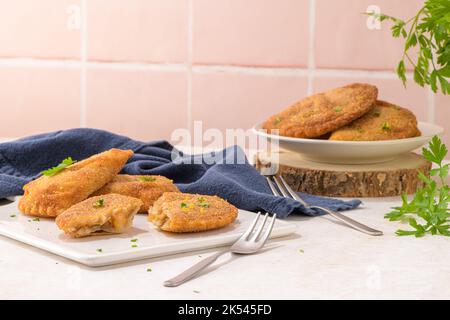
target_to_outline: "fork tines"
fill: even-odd
[[[262,242],[263,245],[268,239],[273,228],[276,218],[276,214],[273,214],[270,219],[270,222],[267,223],[269,217],[269,213],[265,213],[262,223],[260,223],[258,227],[256,227],[258,223],[261,214],[259,211],[252,223],[246,231],[241,237],[240,240],[248,241],[253,242]],[[263,232],[265,228],[265,232]]]

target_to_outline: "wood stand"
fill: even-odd
[[[405,192],[409,194],[414,193],[418,187],[422,186],[422,182],[417,178],[417,172],[421,171],[428,175],[432,164],[421,156],[414,153],[405,154],[393,160],[383,163],[354,165],[332,164],[314,162],[302,159],[300,155],[285,150],[278,153],[269,155],[269,154],[260,153],[255,156],[255,164],[258,169],[271,173],[281,174],[294,190],[311,194],[335,197],[378,197],[397,196]]]

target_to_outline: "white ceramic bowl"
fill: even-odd
[[[361,164],[385,162],[393,159],[400,155],[414,150],[428,143],[434,135],[439,135],[443,133],[443,128],[433,124],[420,122],[419,128],[423,134],[419,137],[403,139],[380,141],[336,141],[316,139],[295,138],[270,134],[261,129],[261,124],[254,126],[252,130],[256,134],[267,138],[272,142],[278,142],[280,148],[292,151],[300,154],[304,159],[317,162],[341,164]]]

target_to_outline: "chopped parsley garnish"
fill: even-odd
[[[195,290],[193,290],[194,293],[199,294],[200,292],[201,291]]]
[[[93,205],[94,208],[99,208],[104,206],[104,199],[100,199],[96,201]]]
[[[136,239],[131,239],[130,241],[134,243],[135,243],[139,240],[135,238]]]
[[[38,222],[41,220],[37,217],[32,220],[33,221]]]
[[[197,205],[200,207],[204,208],[208,208],[210,206],[209,203],[198,203]]]
[[[340,107],[335,107],[334,110],[337,114],[338,113],[342,111],[342,108]]]
[[[299,249],[300,254],[301,253],[304,253],[304,250],[303,249]]]
[[[198,206],[203,208],[207,208],[209,207],[209,203],[205,202],[207,200],[203,197],[199,197],[197,200],[197,204]]]
[[[41,172],[41,174],[45,175],[46,176],[53,176],[76,162],[76,160],[74,160],[70,157],[69,157],[65,159],[62,162],[56,166]]]
[[[185,203],[183,201],[180,205],[181,208],[186,208],[189,206]]]
[[[99,248],[95,250],[98,252],[101,253],[103,252],[103,249],[101,248]]]
[[[381,113],[378,111],[376,111],[373,113],[374,117],[380,117]]]
[[[136,244],[132,244],[132,246],[130,247],[135,248],[139,246]]]
[[[15,218],[17,216],[15,214],[11,214],[10,216],[11,218]]]
[[[388,131],[392,129],[391,128],[388,122],[384,122],[382,125],[382,130]]]
[[[152,269],[151,268],[147,268],[147,272],[152,272]]]
[[[138,181],[143,182],[153,182],[157,179],[155,177],[149,176],[141,176],[143,177],[138,177]]]
[[[280,117],[276,117],[274,121],[274,125],[278,125],[282,120]]]

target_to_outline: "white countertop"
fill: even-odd
[[[214,251],[196,252],[123,264],[111,267],[91,268],[84,266],[6,238],[0,237],[0,299],[92,299],[96,298],[113,299],[276,299],[397,298],[429,299],[450,298],[450,238],[438,236],[428,236],[418,239],[411,237],[398,237],[393,233],[402,224],[385,220],[383,216],[391,206],[398,204],[398,198],[364,199],[364,206],[357,210],[345,212],[351,217],[385,232],[383,237],[371,237],[341,225],[329,217],[310,218],[295,216],[288,219],[298,225],[298,233],[286,239],[272,241],[266,251],[252,256],[233,257],[226,255],[210,268],[208,273],[177,288],[162,287],[162,282]]]
[[[350,229],[327,216],[314,218],[291,216],[288,220],[298,225],[297,233],[290,237],[269,242],[267,249],[256,255],[240,257],[224,255],[201,276],[177,288],[165,288],[161,283],[216,250],[196,252],[145,260],[108,267],[90,268],[10,239],[0,236],[0,299],[353,299],[450,299],[450,237],[428,236],[417,239],[413,237],[397,237],[394,232],[403,224],[396,222],[390,222],[382,217],[400,202],[400,198],[383,198],[378,199],[363,199],[364,203],[358,210],[344,212],[349,216],[374,228],[384,231],[385,235],[381,237],[372,237]]]

